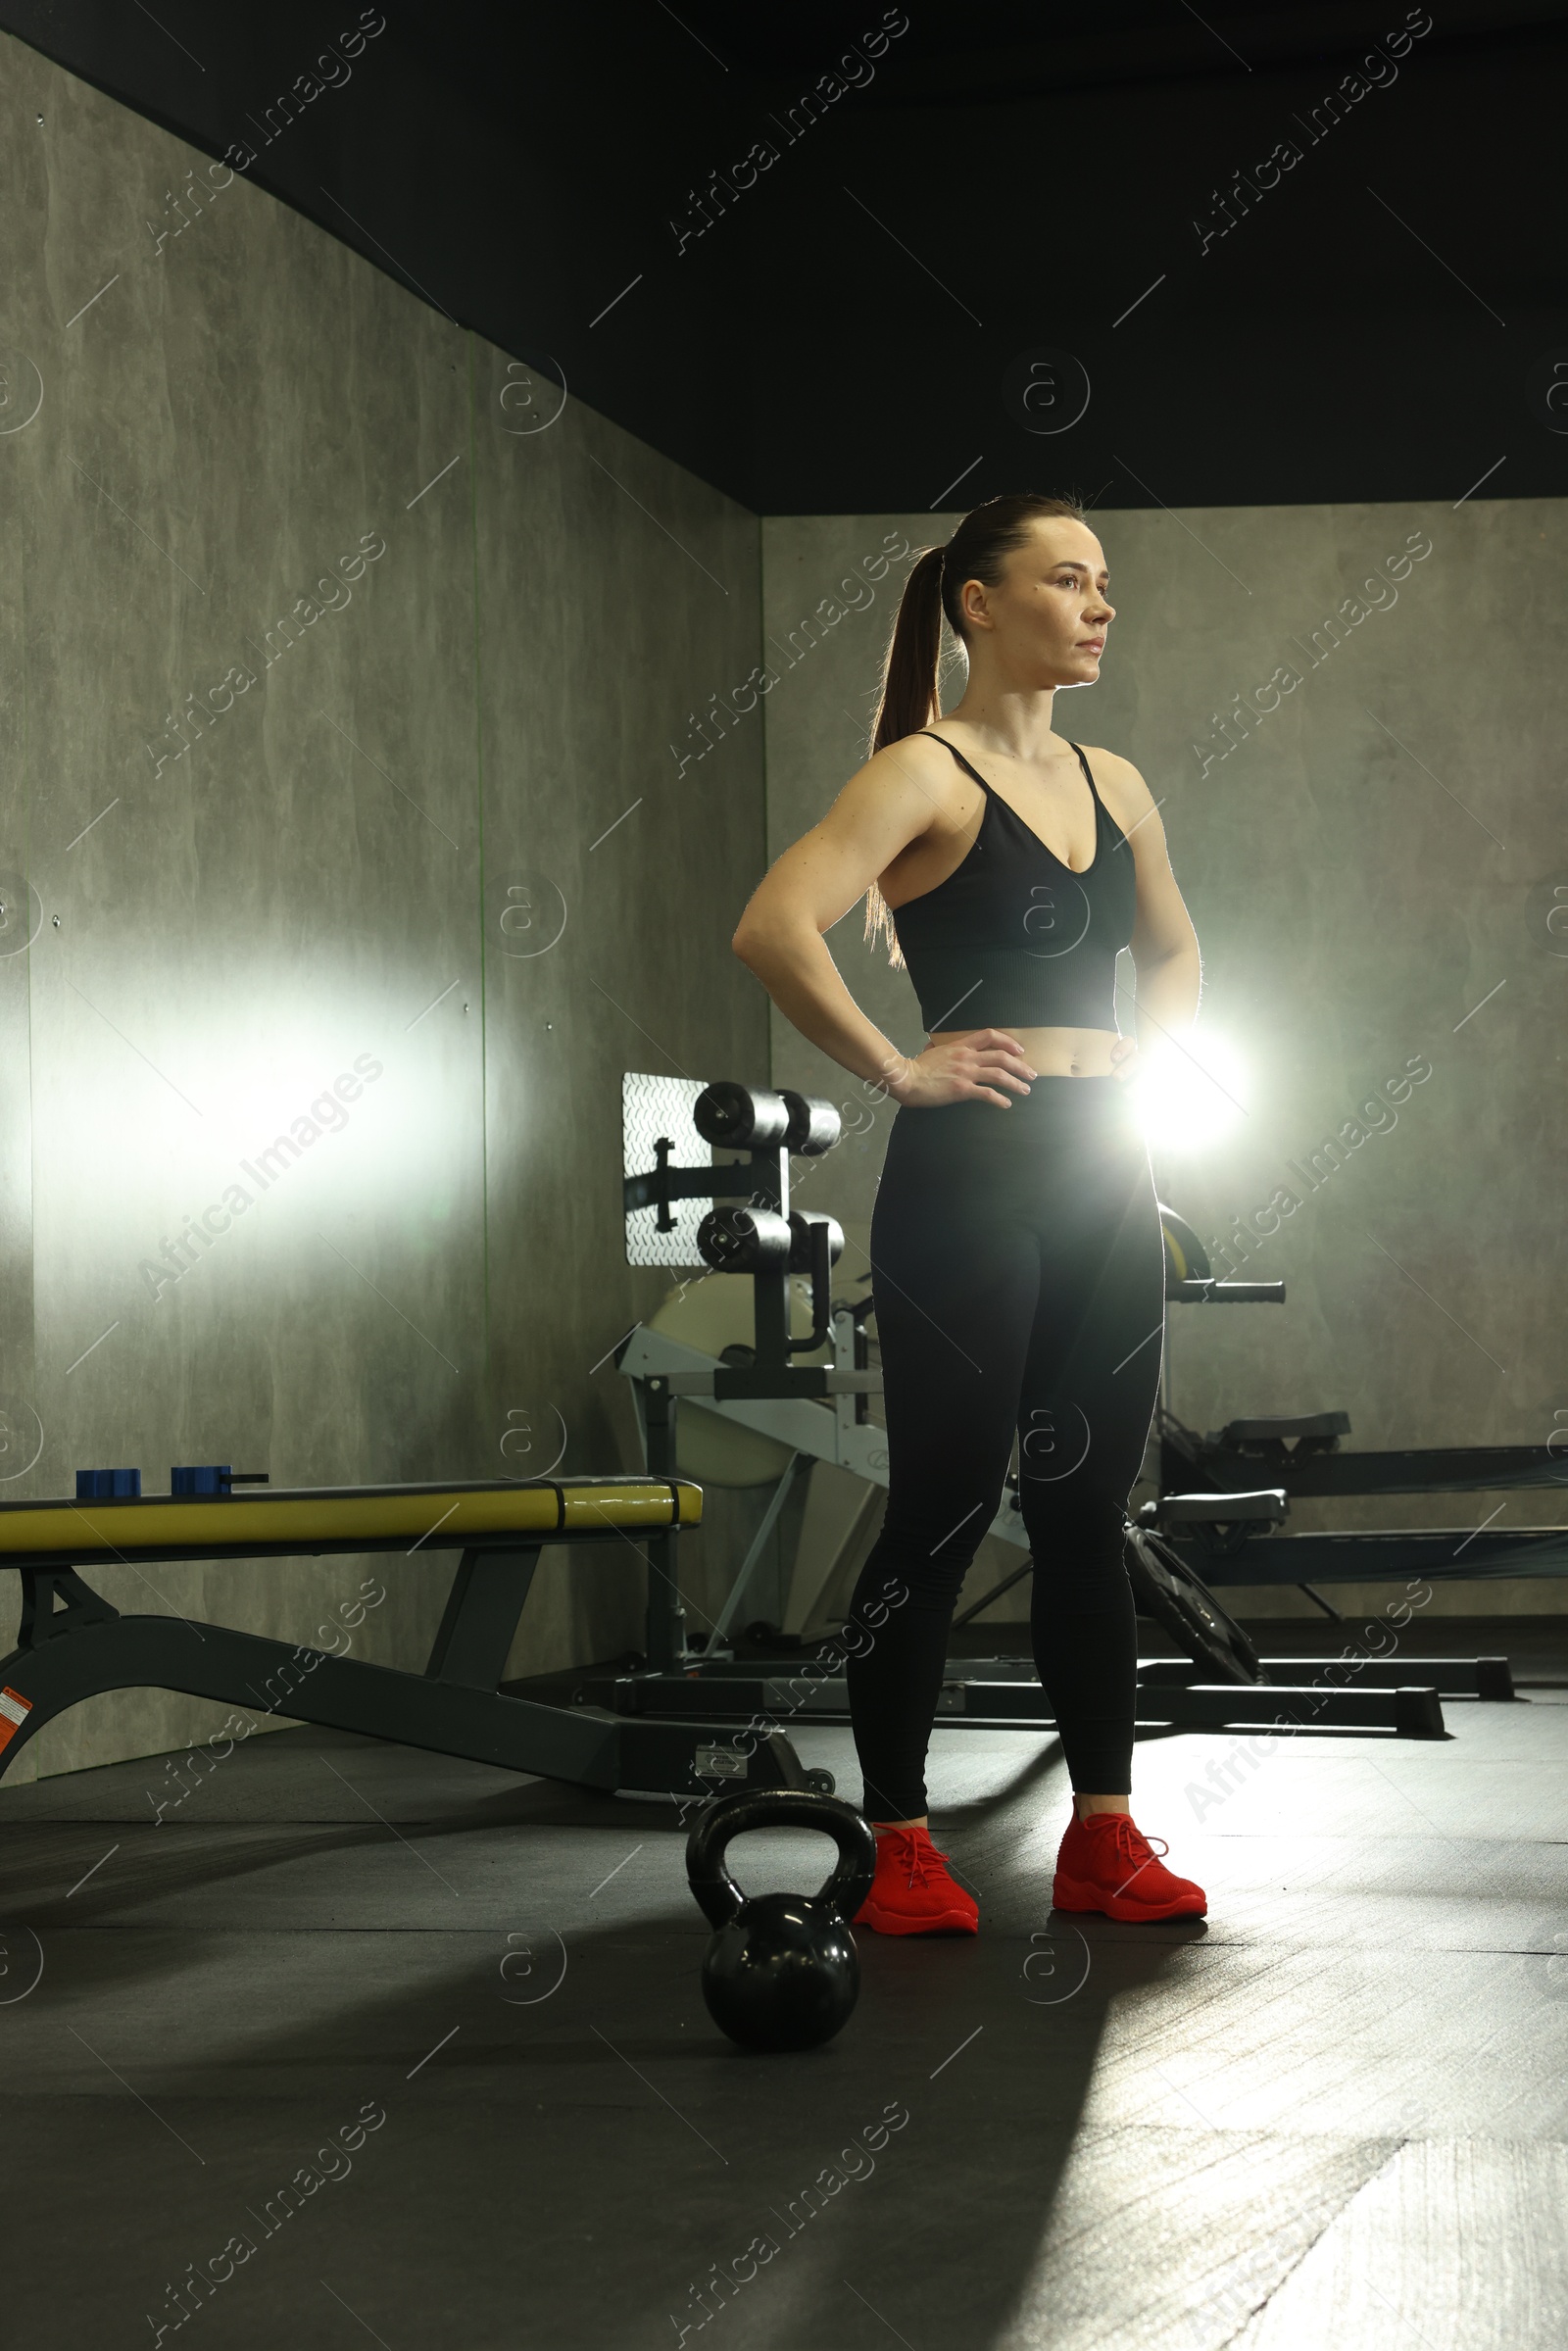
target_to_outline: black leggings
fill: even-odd
[[[872,1286],[882,1361],[890,1486],[883,1525],[852,1598],[848,1690],[868,1817],[894,1822],[925,1813],[924,1765],[956,1594],[999,1504],[1017,1428],[1021,1513],[1034,1560],[1031,1629],[1034,1654],[1075,1790],[1110,1794],[1130,1788],[1137,1656],[1136,1615],[1122,1548],[1126,1501],[1143,1457],[1157,1390],[1164,1318],[1163,1247],[1148,1151],[1119,1077],[1040,1076],[1006,1110],[975,1098],[934,1108],[900,1108],[893,1122],[871,1226]]]

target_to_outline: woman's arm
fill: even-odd
[[[1112,811],[1127,839],[1135,863],[1137,898],[1131,951],[1137,976],[1136,1011],[1138,1054],[1148,1063],[1189,1032],[1196,1021],[1201,986],[1201,961],[1198,938],[1172,870],[1164,829],[1155,803],[1139,769],[1119,756],[1098,751],[1093,755],[1110,783],[1116,804]]]
[[[904,1102],[930,1104],[975,1095],[1010,1107],[1008,1099],[977,1081],[984,1076],[1022,1092],[1027,1065],[1014,1041],[988,1029],[958,1045],[931,1048],[915,1058],[901,1053],[858,1007],[837,968],[823,935],[847,913],[909,843],[948,821],[939,795],[945,776],[924,740],[907,738],[879,752],[846,784],[824,817],[777,859],[753,895],[732,939],[733,951],[759,978],[790,1023],[842,1066]]]

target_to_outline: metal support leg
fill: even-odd
[[[502,1680],[514,1633],[539,1561],[541,1545],[535,1544],[512,1552],[467,1550],[462,1556],[425,1670],[426,1678],[493,1691]]]
[[[46,1641],[75,1632],[84,1626],[116,1620],[120,1612],[84,1582],[72,1566],[64,1564],[57,1569],[22,1571],[23,1597],[18,1641],[23,1649],[36,1648]]]
[[[1021,1566],[1011,1572],[960,1614],[954,1618],[952,1629],[956,1630],[968,1624],[998,1599],[1033,1572],[1034,1563],[1032,1553]]]
[[[738,1615],[806,1456],[793,1451],[779,1480],[762,1521],[715,1623],[710,1645],[713,1646],[727,1636]]]
[[[681,1604],[677,1571],[678,1530],[667,1529],[649,1532],[645,1539],[649,1570],[646,1650],[649,1668],[658,1671],[681,1670],[687,1662],[684,1610]],[[646,1398],[649,1474],[656,1479],[674,1479],[674,1401],[665,1379],[656,1376],[644,1382]]]
[[[104,1691],[129,1688],[165,1689],[210,1698],[249,1716],[273,1714],[604,1790],[625,1788],[668,1795],[679,1804],[703,1802],[727,1784],[804,1788],[809,1779],[786,1736],[741,1737],[723,1723],[634,1721],[585,1705],[564,1707],[249,1635],[226,1627],[161,1616],[102,1619],[0,1659],[0,1676],[24,1713],[0,1757],[0,1774],[45,1724],[72,1706]],[[219,1756],[253,1727],[230,1719]]]

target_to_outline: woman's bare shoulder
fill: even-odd
[[[891,787],[905,795],[912,794],[927,808],[933,818],[947,813],[963,801],[967,779],[949,749],[926,732],[914,731],[870,754],[846,788],[858,787],[860,792],[886,794]]]

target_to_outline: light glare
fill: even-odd
[[[1250,1088],[1244,1058],[1227,1037],[1205,1029],[1177,1042],[1161,1040],[1156,1050],[1141,1049],[1137,1071],[1129,1084],[1150,1150],[1194,1156],[1231,1134],[1246,1112]]]

